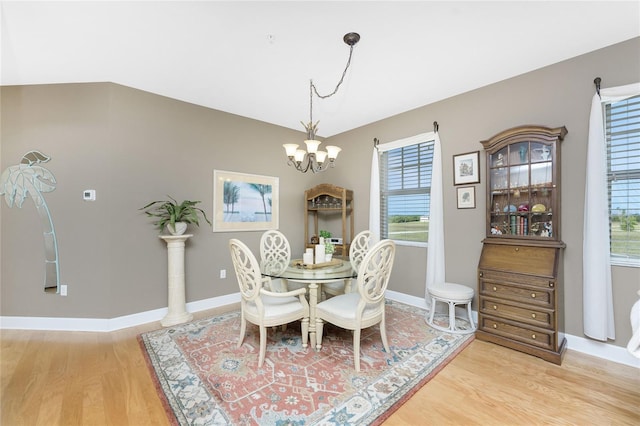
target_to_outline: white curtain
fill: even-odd
[[[370,190],[369,226],[369,230],[373,231],[378,237],[380,234],[380,188],[379,163],[379,156],[377,146],[374,146],[372,156],[371,167]]]
[[[624,86],[602,89],[593,96],[589,125],[584,214],[583,265],[583,312],[584,334],[594,339],[604,341],[615,338],[615,332],[611,277],[609,223],[607,177],[607,153],[604,124],[604,105],[622,100],[640,94],[640,83]]]
[[[445,279],[445,257],[444,234],[444,218],[443,199],[442,164],[441,145],[439,135],[436,131],[434,138],[434,149],[431,184],[430,203],[429,234],[427,258],[426,285],[425,299],[429,302],[429,288],[444,285]]]

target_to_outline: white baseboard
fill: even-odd
[[[110,319],[74,318],[26,317],[16,317],[0,316],[0,329],[48,330],[53,331],[78,331],[109,332],[161,320],[167,313],[167,307]],[[625,348],[581,337],[566,334],[568,349],[638,368],[640,369],[640,360],[631,355]],[[187,312],[197,312],[220,307],[240,302],[240,293],[235,293],[227,295],[187,303]],[[388,299],[429,310],[425,299],[389,290],[385,293]],[[477,322],[477,312],[473,311],[474,319]]]
[[[0,316],[0,329],[14,329],[60,331],[77,331],[108,332],[152,322],[159,321],[168,313],[168,307],[109,319],[75,318],[41,317],[20,317]],[[227,295],[186,303],[187,311],[192,313],[240,302],[240,293],[236,293]]]

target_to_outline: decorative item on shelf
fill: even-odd
[[[167,196],[171,200],[163,201],[153,201],[138,210],[144,210],[146,215],[155,219],[153,223],[160,231],[166,227],[169,232],[173,235],[182,235],[186,230],[188,224],[194,224],[199,227],[199,215],[201,215],[209,225],[212,225],[204,210],[195,206],[201,201],[184,200],[179,204],[173,197]],[[178,224],[183,223],[183,225]]]
[[[521,145],[519,149],[519,153],[520,161],[521,163],[525,163],[527,160],[527,148],[525,145]]]
[[[539,213],[547,211],[546,210],[546,208],[544,204],[536,204],[532,206],[531,211],[535,213]]]
[[[310,243],[314,245],[318,244],[319,242],[319,237],[317,235],[313,235],[310,240]]]
[[[330,167],[334,167],[336,158],[342,149],[336,146],[327,146],[327,151],[318,150],[321,141],[315,140],[319,121],[313,124],[313,97],[314,93],[318,98],[323,99],[333,96],[337,92],[345,77],[347,71],[350,65],[354,46],[360,39],[360,35],[352,32],[344,35],[343,40],[350,48],[349,57],[346,66],[340,79],[332,93],[325,95],[320,95],[312,80],[310,80],[310,105],[309,122],[305,124],[301,122],[305,129],[307,134],[307,140],[304,141],[306,145],[306,151],[302,149],[298,149],[299,144],[283,144],[288,158],[288,164],[293,166],[299,171],[305,173],[310,170],[314,173],[323,171]]]
[[[330,231],[325,230],[321,230],[320,229],[319,234],[320,237],[325,239],[325,241],[326,241],[330,239],[332,235]]]
[[[523,204],[519,205],[517,210],[520,212],[527,212],[529,211],[529,207],[528,204]]]

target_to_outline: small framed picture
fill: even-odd
[[[475,196],[475,187],[472,186],[468,187],[460,187],[456,188],[457,192],[457,209],[471,209],[476,207]]]
[[[466,153],[453,156],[454,182],[454,185],[459,185],[476,183],[480,183],[479,166],[479,151]]]

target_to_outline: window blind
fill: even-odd
[[[640,95],[622,101],[606,105],[606,129],[608,176],[609,208],[610,218],[611,250],[612,258],[620,258],[640,260]]]
[[[430,194],[433,154],[433,141],[429,141],[401,147],[382,152],[380,164],[381,212],[381,233],[383,238],[406,239],[401,235],[412,231],[404,230],[398,226],[394,226],[394,232],[390,233],[389,224],[401,222],[408,217],[416,217],[420,220],[427,221],[429,216]]]

